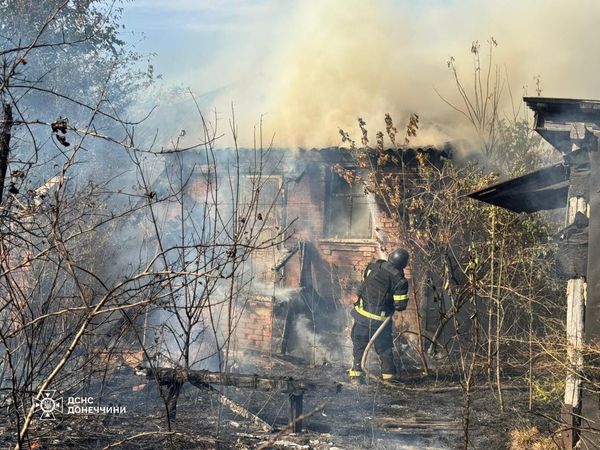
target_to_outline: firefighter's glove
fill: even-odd
[[[398,301],[396,299],[394,302],[394,307],[395,311],[403,311],[407,308],[408,300],[409,299],[407,299],[403,301],[402,300]]]

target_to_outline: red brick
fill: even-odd
[[[357,251],[364,252],[372,252],[375,250],[375,246],[362,246],[358,248]]]

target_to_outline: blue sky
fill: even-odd
[[[144,34],[144,40],[139,36],[133,39],[141,53],[154,53],[153,62],[157,71],[172,81],[187,81],[186,76],[195,71],[202,65],[214,60],[224,48],[242,43],[250,37],[256,39],[256,34],[268,36],[277,27],[272,25],[287,20],[293,8],[293,0],[264,0],[260,1],[242,0],[225,0],[221,1],[209,0],[136,0],[126,4],[123,19],[128,31]]]

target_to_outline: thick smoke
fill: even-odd
[[[356,117],[364,117],[371,131],[384,128],[383,116],[388,111],[401,129],[411,112],[421,115],[421,131],[412,144],[435,144],[444,141],[471,138],[473,133],[467,121],[438,97],[434,88],[454,103],[460,102],[452,75],[446,64],[452,55],[467,90],[471,88],[473,68],[471,42],[479,40],[485,63],[486,42],[492,35],[498,43],[494,59],[508,83],[504,84],[503,114],[512,115],[509,87],[517,108],[522,94],[536,95],[535,76],[541,76],[542,95],[593,98],[600,97],[600,89],[596,81],[600,65],[592,56],[598,53],[600,41],[595,21],[600,13],[600,3],[590,0],[571,2],[556,0],[536,0],[524,3],[514,0],[499,2],[486,1],[410,2],[406,0],[345,1],[324,0],[317,2],[305,0],[275,11],[274,17],[263,17],[245,26],[249,31],[231,35],[214,61],[199,61],[192,87],[201,97],[203,107],[228,112],[233,101],[242,120],[240,126],[242,143],[248,145],[253,143],[252,128],[264,113],[265,135],[275,134],[275,146],[322,147],[339,143],[338,128],[356,132]]]

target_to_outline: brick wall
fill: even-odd
[[[356,301],[356,292],[359,286],[365,267],[374,259],[377,258],[378,250],[378,246],[375,241],[357,240],[333,240],[321,239],[318,244],[321,258],[331,267],[339,281],[341,289],[341,298],[343,303],[349,307]]]
[[[241,318],[236,327],[234,343],[234,350],[243,352],[248,350],[269,353],[271,349],[272,330],[273,300],[269,297],[259,297],[248,300],[241,313]]]

